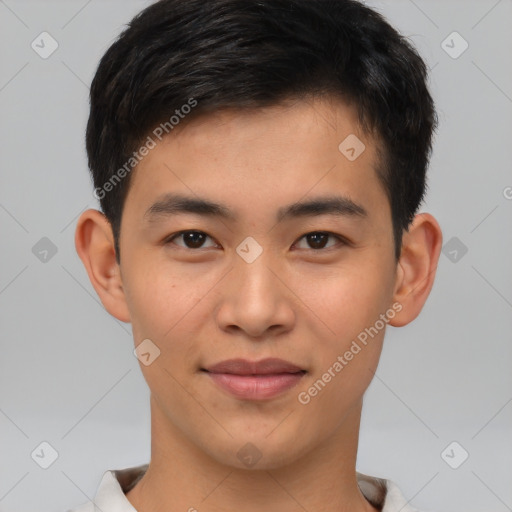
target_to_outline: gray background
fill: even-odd
[[[63,511],[93,497],[104,471],[148,462],[150,444],[148,392],[134,354],[130,326],[113,319],[101,306],[74,248],[74,229],[78,215],[87,207],[96,207],[84,152],[84,131],[88,113],[88,88],[99,59],[123,26],[148,1],[46,1],[0,0],[0,133],[1,153],[0,224],[1,228],[0,303],[1,341],[0,372],[0,511]],[[395,480],[413,506],[426,511],[512,511],[512,264],[512,161],[512,0],[453,1],[368,1],[414,43],[432,70],[431,85],[441,121],[430,169],[428,198],[422,211],[429,211],[439,220],[448,246],[441,257],[434,289],[420,317],[407,327],[388,329],[380,366],[365,398],[357,470]],[[58,452],[58,459],[47,469],[42,469],[30,455],[45,440]],[[60,44],[48,59],[41,58],[30,45],[45,30]],[[467,50],[456,59],[447,54],[441,43],[455,30],[470,44]],[[58,248],[43,261],[31,249],[45,236]],[[466,449],[470,457],[455,470],[440,455],[453,440],[461,445],[448,453],[454,465]],[[448,41],[454,51],[461,48],[461,40]],[[463,256],[461,243],[469,250]]]

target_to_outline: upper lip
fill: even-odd
[[[211,373],[220,373],[242,375],[261,375],[285,373],[291,373],[306,372],[303,369],[287,361],[276,358],[268,358],[258,361],[252,361],[239,358],[222,361],[204,369]]]

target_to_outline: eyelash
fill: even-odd
[[[336,238],[340,243],[336,245],[325,248],[316,249],[310,248],[304,250],[308,250],[316,252],[324,251],[335,248],[340,246],[349,245],[348,240],[341,236],[327,231],[311,231],[301,236],[294,244],[295,246],[296,243],[309,235],[316,234],[327,235],[327,236]],[[206,233],[202,231],[196,230],[184,230],[179,232],[178,232],[171,235],[164,240],[164,244],[167,245],[173,242],[174,239],[188,233],[192,233],[201,234],[205,235],[212,240],[215,240]],[[186,250],[197,251],[203,248],[201,247],[195,249],[181,246],[177,246]]]

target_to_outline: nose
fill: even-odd
[[[235,266],[227,276],[221,292],[221,303],[217,310],[216,319],[220,328],[233,333],[242,332],[251,338],[262,339],[277,335],[292,329],[296,316],[293,300],[294,295],[287,286],[284,280],[283,271],[279,272],[279,267],[264,252],[253,262],[249,263],[240,258],[235,261]]]

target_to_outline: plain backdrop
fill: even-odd
[[[93,497],[104,471],[140,464],[149,461],[150,425],[148,391],[133,350],[130,326],[117,321],[103,309],[74,250],[74,230],[78,216],[87,207],[98,207],[87,168],[83,134],[88,116],[88,87],[101,56],[131,17],[150,2],[137,0],[0,1],[0,156],[1,176],[0,199],[1,254],[0,277],[0,512],[37,512],[64,511]],[[368,2],[414,43],[431,69],[430,84],[440,118],[429,174],[429,193],[422,210],[432,213],[442,225],[445,245],[432,294],[417,321],[403,328],[388,328],[380,366],[365,396],[357,468],[361,472],[394,480],[412,505],[424,511],[506,512],[512,510],[512,143],[512,0],[447,1],[392,0]],[[58,457],[46,470],[39,466],[36,455],[42,450]],[[59,47],[45,59],[31,45],[45,37],[45,51]]]

